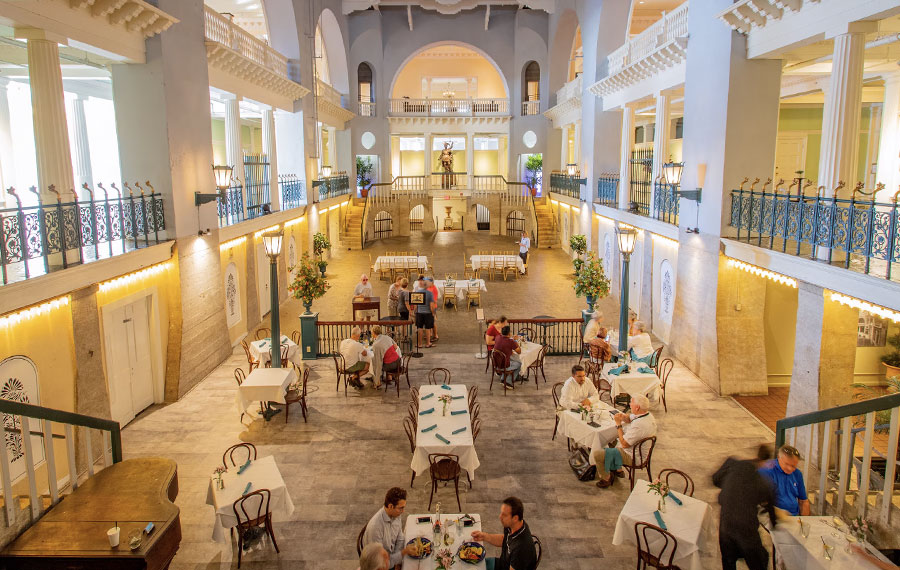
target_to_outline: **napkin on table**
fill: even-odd
[[[467,428],[464,426],[452,432],[453,435],[464,432]]]
[[[435,424],[427,428],[421,430],[422,433],[425,433],[434,429],[437,427],[437,424]]]
[[[449,440],[448,440],[441,435],[436,433],[435,436],[438,439],[442,441],[446,444],[450,444]]]
[[[461,395],[459,396],[453,396],[452,395],[451,400],[462,399],[465,397]]]
[[[467,410],[459,410],[455,411],[450,411],[451,415],[458,415],[467,413]]]
[[[250,490],[252,486],[252,482],[248,482],[242,494],[242,495],[246,495]]]
[[[440,387],[443,389],[447,390],[451,390],[451,387],[448,385],[444,384]]]
[[[435,395],[434,394],[433,392],[421,397],[420,400],[424,400],[429,398]]]
[[[664,530],[667,530],[667,527],[661,516],[660,512],[658,510],[654,511],[654,515],[658,523],[658,526]]]
[[[609,370],[608,374],[616,375],[617,376],[622,373],[627,371],[628,370],[628,366],[624,364],[620,366]]]
[[[672,493],[670,492],[669,491],[668,495],[675,503],[679,505],[683,505],[683,502]]]
[[[419,414],[420,416],[432,413],[434,411],[434,408],[433,408],[419,412]]]
[[[238,474],[242,474],[246,469],[248,469],[251,464],[251,461],[249,457],[247,461],[247,462],[241,466],[238,470]]]
[[[638,372],[645,374],[655,373],[654,372],[653,370],[645,366],[641,366],[638,370]]]

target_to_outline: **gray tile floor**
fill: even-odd
[[[360,528],[380,505],[387,487],[409,485],[411,453],[400,421],[406,413],[408,392],[351,391],[348,397],[334,390],[335,378],[331,361],[312,362],[309,422],[304,423],[296,405],[286,425],[282,413],[271,422],[245,417],[241,424],[236,407],[233,368],[246,363],[240,349],[177,403],[148,409],[123,430],[125,457],[164,455],[178,462],[183,539],[172,569],[236,568],[235,545],[212,542],[213,511],[205,502],[211,471],[221,463],[221,453],[230,445],[244,440],[256,444],[261,455],[275,455],[296,508],[291,520],[274,524],[281,554],[270,548],[245,554],[241,568],[357,568],[355,541]],[[512,494],[524,500],[526,520],[545,545],[542,568],[632,568],[635,563],[635,547],[610,544],[616,518],[628,495],[627,484],[604,490],[576,480],[568,466],[565,440],[552,441],[553,409],[549,386],[568,377],[574,357],[548,357],[547,384],[525,386],[505,396],[501,391],[488,392],[489,375],[484,373],[484,361],[474,358],[479,335],[473,312],[439,314],[440,343],[411,365],[413,383],[422,384],[429,368],[441,366],[452,370],[452,382],[479,385],[483,427],[476,446],[481,463],[472,489],[461,489],[462,511],[483,514],[488,530],[500,531],[496,519],[502,499]],[[697,485],[695,496],[716,506],[716,494],[709,477],[728,454],[749,455],[758,443],[773,440],[770,432],[730,398],[719,398],[687,370],[676,363],[668,388],[669,412],[654,410],[661,430],[653,462],[653,473],[670,466],[689,472]],[[338,277],[332,290],[313,306],[326,320],[349,318],[349,292],[367,265],[370,251],[373,257],[389,248],[435,251],[437,272],[461,271],[463,250],[512,248],[513,238],[442,233],[432,236],[372,244],[363,252],[339,252],[329,265],[329,275]],[[512,318],[537,315],[576,316],[584,304],[572,294],[569,259],[560,250],[542,250],[533,254],[527,278],[509,282],[489,282],[485,302],[488,314],[503,312]],[[407,513],[425,512],[431,485],[420,475],[410,491]],[[293,300],[282,306],[282,321],[289,331],[302,307]],[[439,489],[437,498],[455,512],[453,487]],[[609,322],[616,320],[617,304],[609,298],[600,302]],[[711,544],[703,565],[708,568],[719,567],[716,544]]]

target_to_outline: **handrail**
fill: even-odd
[[[535,198],[533,194],[530,197],[532,207],[530,211],[532,219],[532,229],[533,227],[532,237],[535,247],[540,247],[539,232],[539,227],[536,215],[536,211]]]
[[[361,249],[364,249],[367,241],[366,232],[365,234],[366,226],[366,221],[369,209],[370,199],[370,190],[373,185],[374,184],[370,184],[366,189],[367,193],[364,204],[364,209],[361,220],[360,234],[361,240]]]
[[[204,5],[205,19],[205,37],[209,40],[224,45],[257,64],[274,72],[281,77],[288,78],[288,58],[261,40],[257,38],[236,24],[228,18],[209,7]]]
[[[900,393],[898,393],[844,405],[824,410],[820,410],[781,419],[776,422],[776,448],[782,446],[785,442],[785,430],[817,423],[865,414],[900,407]]]

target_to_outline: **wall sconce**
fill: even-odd
[[[233,170],[233,166],[221,165],[211,165],[215,176],[218,192],[214,193],[207,193],[195,192],[195,206],[199,207],[200,205],[211,202],[220,197],[221,193],[228,189],[231,185]]]
[[[566,164],[567,174],[570,177],[575,177],[577,173],[577,168],[576,164],[572,163]]]
[[[332,172],[332,167],[329,165],[323,165],[322,167],[321,174],[323,178],[328,178],[331,176]]]

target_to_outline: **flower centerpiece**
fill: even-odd
[[[577,411],[580,414],[582,421],[587,421],[587,418],[591,411],[590,407],[586,407],[582,404],[579,404]]]
[[[866,540],[870,527],[868,521],[861,516],[858,516],[851,520],[849,524],[850,531],[853,536],[857,538],[858,541],[862,542]]]
[[[216,486],[217,484],[218,489],[224,489],[224,483],[222,479],[222,474],[227,470],[223,467],[217,467],[214,471],[213,475],[216,481]]]
[[[435,568],[439,570],[449,570],[455,563],[455,557],[450,548],[444,547],[436,551],[435,558]]]
[[[659,512],[665,512],[665,498],[669,492],[669,486],[659,479],[655,479],[648,487],[648,493],[655,493],[659,495],[658,508]]]
[[[586,259],[575,277],[574,284],[574,289],[577,296],[585,296],[588,304],[588,311],[593,312],[593,306],[595,302],[609,294],[609,280],[605,274],[602,261],[596,258],[594,252],[589,252]]]
[[[447,410],[452,398],[450,394],[446,394],[439,396],[438,401],[443,402],[443,411],[442,415],[445,416],[447,415]]]
[[[308,253],[304,253],[298,265],[291,267],[290,270],[294,275],[294,279],[288,287],[288,291],[293,297],[302,301],[306,310],[304,314],[308,315],[311,314],[310,308],[314,300],[323,296],[330,286],[324,277],[319,275],[316,270],[315,262],[310,258]]]

